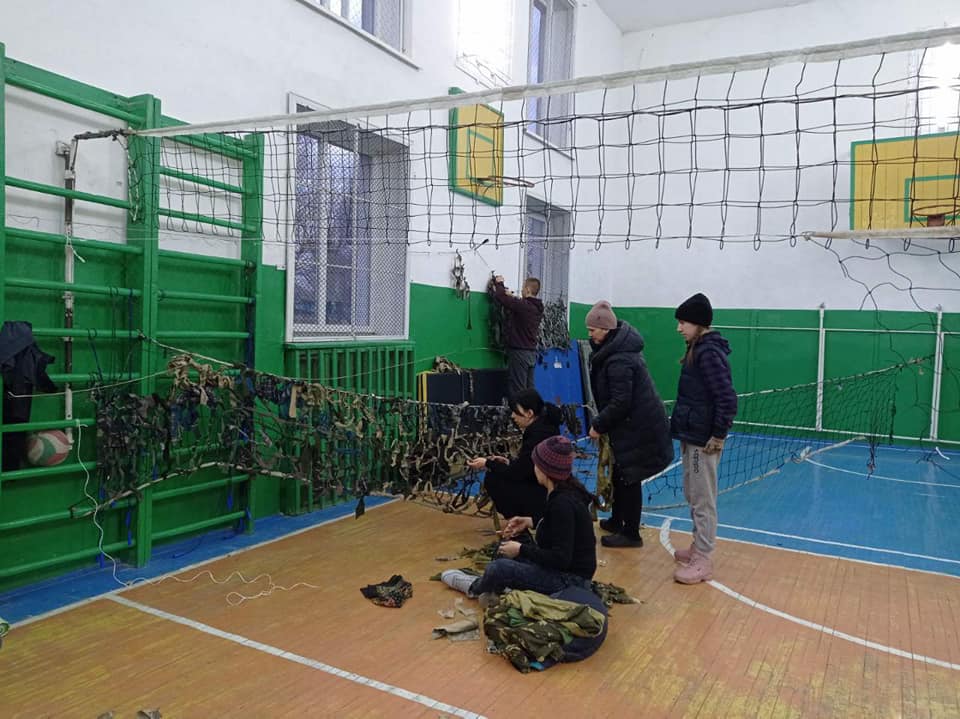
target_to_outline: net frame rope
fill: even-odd
[[[847,43],[825,44],[801,49],[731,56],[714,60],[672,64],[650,68],[587,76],[570,80],[554,81],[533,85],[526,84],[488,90],[353,106],[346,108],[255,116],[231,120],[196,123],[129,132],[140,137],[172,137],[192,134],[227,132],[243,129],[312,122],[355,120],[421,110],[446,110],[478,104],[491,104],[590,91],[619,89],[641,84],[763,69],[792,62],[807,63],[820,63],[913,50],[946,43],[960,43],[960,25],[932,30],[898,34]]]

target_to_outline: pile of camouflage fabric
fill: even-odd
[[[575,662],[589,657],[600,647],[607,634],[607,610],[601,599],[591,591],[578,587],[570,587],[550,596],[531,591],[509,591],[491,603],[485,610],[483,628],[492,645],[492,651],[505,657],[515,668],[524,673],[534,670],[542,670],[561,662]]]

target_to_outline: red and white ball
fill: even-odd
[[[70,442],[65,433],[59,430],[49,430],[30,434],[27,439],[26,453],[28,462],[35,466],[54,466],[64,461],[69,454],[71,447]]]

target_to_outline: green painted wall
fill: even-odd
[[[489,321],[491,302],[485,293],[474,292],[465,300],[459,299],[452,288],[412,283],[410,290],[410,339],[415,342],[416,372],[432,369],[436,355],[442,355],[463,367],[474,368],[504,367],[502,354],[489,348]]]
[[[732,345],[731,363],[735,388],[741,393],[816,382],[818,350],[818,312],[813,310],[715,310],[714,326],[747,329],[719,329]],[[882,368],[911,359],[934,356],[936,316],[920,312],[894,312],[826,310],[825,378],[843,377]],[[674,399],[684,345],[676,330],[674,308],[616,307],[616,315],[638,329],[646,340],[645,356],[652,375],[664,399]],[[895,433],[907,437],[928,437],[933,383],[933,361],[907,370],[897,387]],[[960,340],[948,334],[945,343],[939,438],[960,442]],[[824,424],[843,430],[843,419],[855,414],[846,404],[838,401],[824,404]],[[586,339],[584,319],[591,305],[576,303],[571,304],[571,335]],[[955,331],[960,322],[960,315],[943,315],[943,330]],[[813,413],[808,405],[797,410],[797,423],[812,421]]]

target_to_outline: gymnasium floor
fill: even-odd
[[[878,446],[873,474],[868,471],[868,448],[860,444],[852,444],[822,452],[801,462],[787,462],[776,475],[721,495],[718,501],[722,537],[846,558],[942,573],[960,577],[960,489],[960,453],[955,452]],[[690,531],[691,524],[687,507],[645,512],[645,522],[658,525],[670,517],[675,528]],[[667,504],[683,497],[668,491],[649,497],[648,504]]]
[[[256,716],[578,717],[611,716],[767,717],[854,716],[960,717],[960,535],[955,518],[960,488],[951,468],[957,457],[883,449],[873,478],[850,474],[864,465],[864,448],[850,445],[786,467],[779,474],[723,495],[716,576],[712,584],[686,588],[672,582],[671,544],[689,542],[685,509],[647,514],[642,551],[601,550],[597,579],[625,586],[641,603],[613,607],[608,638],[597,654],[585,662],[524,676],[476,643],[430,639],[430,629],[445,621],[436,613],[462,596],[427,578],[452,564],[435,559],[487,542],[490,520],[441,513],[412,503],[386,502],[355,521],[350,506],[321,515],[264,521],[253,538],[219,533],[166,548],[150,571],[175,571],[127,589],[57,610],[56,605],[96,593],[113,582],[109,566],[0,598],[0,614],[15,624],[0,651],[0,712],[5,717],[96,717],[110,709],[118,719],[158,707],[165,717]],[[358,588],[400,572],[414,584],[414,596],[400,609],[379,608],[363,599]],[[233,572],[259,581],[245,585]]]

